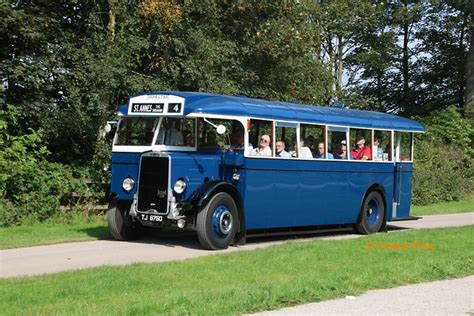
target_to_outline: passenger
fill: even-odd
[[[350,153],[354,156],[355,160],[371,160],[372,156],[370,147],[365,146],[365,139],[363,136],[359,135],[357,138],[357,144],[358,148]]]
[[[337,159],[347,159],[347,153],[348,155],[347,148],[346,140],[342,140],[341,143],[341,153],[337,155],[333,156]],[[349,160],[353,160],[354,158],[352,154],[353,153],[349,153]]]
[[[250,155],[253,156],[262,156],[271,157],[272,155],[272,151],[270,147],[270,143],[271,139],[270,136],[265,134],[260,137],[260,140],[259,147],[254,149],[251,153]]]
[[[313,157],[313,155],[310,149],[304,141],[300,141],[300,149],[298,153],[298,157],[301,158],[308,159],[312,159]]]
[[[194,145],[194,137],[191,131],[189,130],[185,130],[183,133],[184,146],[191,147],[195,146]]]
[[[320,142],[318,145],[318,157],[319,159],[323,159],[326,158],[325,150],[325,146],[324,142]],[[334,157],[332,153],[327,153],[327,158],[330,159],[334,159]]]
[[[291,158],[291,154],[286,151],[285,150],[285,142],[281,140],[279,141],[277,141],[275,147],[276,145],[276,153],[275,151],[276,157],[287,158]]]
[[[381,146],[380,138],[374,138],[373,148],[374,156],[374,160],[382,161],[383,159],[384,150],[383,149]]]
[[[234,133],[233,133],[231,137],[231,149],[238,150],[244,150],[245,145],[244,138],[244,132],[242,131],[238,131]],[[246,154],[252,152],[253,148],[252,144],[250,142],[245,151]]]
[[[305,147],[308,147],[310,150],[314,159],[315,158],[317,157],[317,152],[314,147],[314,145],[316,142],[315,138],[311,135],[305,139]]]
[[[163,118],[163,119],[157,139],[157,144],[160,144],[174,146],[182,146],[183,144],[183,136],[181,132],[175,127],[173,123],[173,119],[167,117]]]

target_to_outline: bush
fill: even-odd
[[[425,139],[419,139],[415,144],[415,158],[413,182],[412,203],[416,205],[421,205],[435,203],[445,201],[453,201],[461,199],[473,191],[473,165],[472,160],[465,156],[462,150],[456,144],[446,144],[432,141]]]
[[[452,105],[442,110],[432,112],[429,116],[419,120],[425,125],[425,134],[423,139],[429,139],[434,142],[438,142],[440,145],[445,144],[456,144],[464,153],[472,158],[474,154],[474,151],[471,145],[472,140],[474,136],[474,129],[472,123],[467,119],[462,117],[456,106]]]
[[[95,177],[87,168],[75,168],[47,161],[48,152],[42,144],[42,136],[41,131],[30,130],[29,134],[16,136],[12,135],[11,129],[14,125],[17,114],[14,108],[8,108],[4,111],[0,110],[0,227],[5,226],[20,224],[26,219],[39,221],[43,221],[60,214],[60,205],[72,206],[86,202],[95,203],[102,195],[102,189],[91,187],[85,180]],[[86,198],[79,199],[72,195],[73,191],[78,196]]]
[[[418,205],[458,200],[473,192],[474,186],[473,182],[474,152],[470,145],[474,132],[471,122],[460,114],[455,106],[450,106],[445,109],[433,112],[426,118],[414,118],[425,124],[425,134],[416,136],[415,147],[415,158],[413,182],[412,203]]]

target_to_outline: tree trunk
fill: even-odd
[[[107,34],[109,41],[113,42],[115,38],[115,34],[116,18],[114,10],[114,0],[108,0],[107,3],[108,7],[108,11],[107,30]]]
[[[337,38],[337,55],[336,59],[337,65],[337,69],[335,69],[336,73],[336,95],[338,98],[342,97],[342,83],[343,63],[343,55],[342,57],[343,51],[343,43],[342,45],[343,40],[341,35],[340,34]]]
[[[470,27],[470,46],[465,66],[466,78],[466,84],[464,94],[465,105],[464,105],[466,117],[468,117],[471,121],[471,123],[474,123],[474,23],[474,4],[470,4],[470,9],[471,20]]]
[[[463,100],[465,88],[465,82],[464,78],[466,75],[466,70],[468,69],[463,68],[463,65],[459,65],[458,87],[457,98],[457,107],[462,108],[464,104],[464,100]],[[463,10],[462,9],[461,14],[463,16],[461,30],[458,44],[459,43],[458,47],[460,56],[465,56],[465,48],[464,44],[466,33],[466,28],[468,27],[469,17],[470,13]]]
[[[409,22],[405,21],[403,25],[403,45],[402,68],[403,88],[402,92],[403,98],[403,111],[407,111],[410,104],[409,97],[409,54],[408,50],[409,34]]]
[[[327,43],[328,47],[327,52],[329,56],[329,62],[331,70],[331,73],[333,77],[332,89],[333,91],[333,97],[335,96],[336,84],[336,55],[334,47],[333,49],[332,36],[328,35],[327,39]]]

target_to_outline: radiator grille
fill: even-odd
[[[152,210],[156,210],[157,213],[162,214],[167,214],[168,200],[168,189],[169,167],[169,159],[166,157],[160,157],[144,156],[141,160],[138,193],[138,200],[137,207],[139,212],[146,212]]]

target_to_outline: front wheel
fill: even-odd
[[[132,240],[140,238],[141,234],[141,226],[138,222],[133,221],[129,214],[131,204],[123,201],[117,202],[110,202],[107,212],[107,216],[108,228],[114,239],[124,241],[128,240]]]
[[[385,209],[383,199],[381,195],[378,191],[371,191],[364,200],[358,222],[355,227],[358,233],[366,235],[373,233],[378,232],[382,226],[385,216]]]
[[[197,232],[198,238],[203,248],[213,250],[226,249],[232,241],[238,229],[239,222],[238,217],[236,204],[229,194],[222,192],[215,195],[210,201],[197,215]]]

